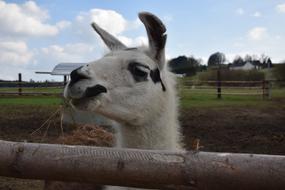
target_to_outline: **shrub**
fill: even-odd
[[[273,72],[274,77],[278,80],[285,80],[285,63],[281,64],[278,64],[274,65]]]
[[[221,80],[224,81],[260,81],[265,79],[265,75],[264,73],[257,70],[251,70],[247,71],[241,70],[234,70],[222,69],[221,72]],[[203,72],[199,74],[198,79],[204,81],[216,81],[217,79],[217,70],[208,70],[207,72]]]

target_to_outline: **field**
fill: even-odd
[[[49,88],[45,87],[24,87],[23,89],[22,87],[22,92],[45,92],[54,93],[58,93],[62,92],[62,88],[56,87],[47,87]],[[0,92],[18,92],[18,88],[14,87],[9,87],[11,88],[0,88]]]
[[[180,122],[182,127],[183,141],[186,149],[191,150],[197,141],[199,141],[200,151],[236,152],[254,153],[271,154],[278,154],[285,155],[285,89],[274,89],[272,92],[272,100],[263,100],[261,96],[243,96],[225,95],[221,100],[217,100],[215,94],[208,94],[201,90],[182,89],[179,91],[180,101]],[[57,111],[62,103],[62,99],[55,97],[44,96],[14,97],[6,97],[2,96],[0,99],[0,139],[16,141],[41,142],[56,143],[62,134],[60,126],[60,114],[57,113],[49,123],[43,127],[37,133],[33,133],[54,113]],[[0,180],[0,190],[7,190],[30,189],[37,190],[43,187],[43,181],[23,180],[2,177]],[[63,126],[63,132],[65,136],[70,135],[74,129],[72,126]],[[99,136],[98,142],[104,138]]]

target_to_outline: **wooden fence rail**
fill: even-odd
[[[271,97],[271,89],[272,87],[271,82],[273,81],[267,81],[263,80],[265,81],[184,81],[182,86],[187,89],[196,90],[194,89],[207,90],[216,89],[216,93],[210,92],[205,92],[205,94],[216,94],[218,99],[222,99],[222,95],[237,95],[256,96],[260,96],[260,95],[265,99],[270,99]],[[223,92],[226,90],[230,90],[228,89],[240,90],[240,92]],[[243,92],[243,91],[248,89],[249,90],[257,90],[253,92]]]
[[[0,176],[14,177],[28,179],[40,179],[83,182],[121,186],[127,186],[145,188],[151,188],[170,189],[176,186],[186,187],[197,190],[219,190],[223,189],[240,190],[285,190],[285,156],[271,155],[238,154],[224,153],[196,152],[176,152],[149,150],[125,149],[119,149],[82,146],[75,146],[44,144],[0,141]]]
[[[217,98],[222,98],[222,95],[248,95],[261,96],[265,99],[271,99],[271,88],[273,82],[281,82],[279,81],[199,81],[187,80],[183,82],[181,88],[189,89],[194,91],[198,89],[201,90],[211,90],[216,89],[216,92],[204,92],[207,94],[213,94],[217,95]],[[49,92],[49,88],[63,88],[67,81],[61,82],[50,82],[36,83],[38,82],[32,83],[22,81],[22,77],[19,73],[18,81],[4,82],[0,82],[0,89],[0,95],[33,95],[58,96],[58,93]],[[4,88],[9,88],[9,90],[5,89],[5,91],[1,90],[5,85],[5,84],[14,85],[10,86]],[[236,92],[225,92],[230,89],[237,90]],[[34,92],[25,91],[28,89],[31,89],[34,88]],[[242,91],[247,90],[256,90],[249,92],[244,92]],[[46,88],[46,92],[42,92],[42,88]],[[37,91],[37,89],[41,89],[41,91]]]
[[[54,96],[60,97],[64,96],[62,94],[64,93],[48,92],[24,92],[20,91],[18,92],[0,92],[0,96],[3,95],[1,96],[12,95],[18,95],[22,96],[20,95],[29,96]]]

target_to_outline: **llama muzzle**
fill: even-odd
[[[88,87],[85,92],[85,97],[93,97],[98,95],[102,93],[107,93],[107,89],[103,86],[99,84],[96,85],[92,87]]]

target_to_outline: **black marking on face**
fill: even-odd
[[[155,83],[160,82],[162,87],[162,90],[165,91],[166,91],[165,85],[163,83],[160,76],[160,72],[158,68],[151,70],[150,67],[137,62],[131,62],[128,66],[128,70],[130,71],[134,78],[136,82],[140,82],[147,81],[147,79],[148,73],[144,71],[139,68],[140,67],[147,68],[145,69],[150,70],[150,76],[153,82]]]
[[[99,85],[96,85],[92,87],[88,87],[85,92],[85,97],[93,97],[98,95],[102,93],[107,93],[107,89],[103,86],[98,84]]]
[[[150,73],[150,77],[151,77],[154,83],[160,82],[162,87],[162,90],[165,91],[166,91],[165,85],[163,83],[160,76],[160,72],[158,68],[157,68],[153,70],[152,69]]]
[[[128,69],[131,73],[135,81],[138,82],[147,81],[147,79],[148,73],[140,69],[140,67],[143,67],[149,70],[151,69],[147,66],[137,62],[130,62],[128,66]]]

